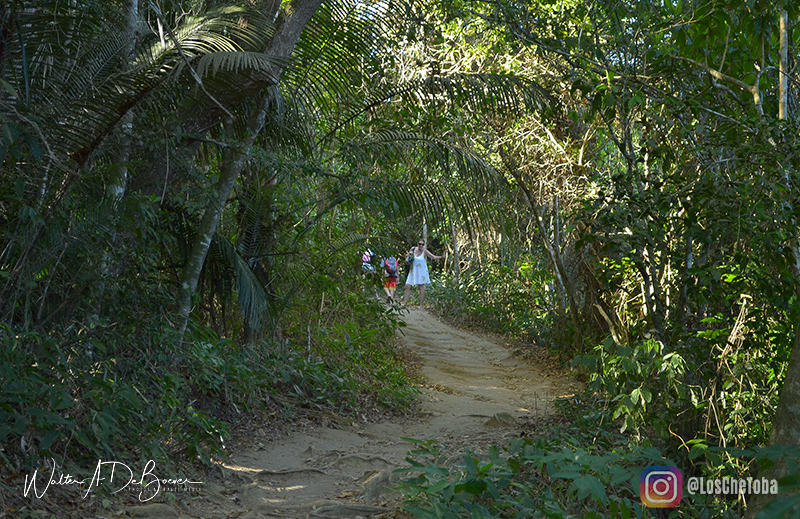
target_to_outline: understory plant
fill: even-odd
[[[225,455],[225,442],[232,426],[270,411],[289,418],[300,410],[325,411],[359,418],[365,411],[396,412],[409,408],[417,396],[394,338],[398,323],[397,316],[375,301],[361,299],[355,295],[342,301],[342,309],[323,331],[316,327],[313,337],[290,336],[244,343],[217,334],[211,327],[194,324],[180,346],[175,339],[175,331],[168,327],[139,327],[120,332],[113,327],[56,334],[17,331],[7,325],[0,326],[0,441],[4,446],[0,453],[4,474],[28,472],[52,457],[60,466],[86,466],[87,460],[108,459],[137,462],[152,459],[166,467],[198,462],[206,464]]]
[[[459,458],[446,459],[443,446],[433,440],[408,439],[414,446],[407,458],[408,466],[396,471],[405,477],[399,486],[405,497],[404,509],[417,518],[509,518],[542,517],[563,519],[576,517],[597,519],[664,517],[663,509],[645,507],[640,495],[644,469],[675,467],[682,472],[683,482],[679,506],[668,510],[669,518],[690,518],[729,519],[741,517],[745,507],[745,498],[752,496],[711,494],[695,490],[689,491],[688,478],[696,478],[699,482],[714,481],[721,476],[714,466],[697,461],[695,465],[666,445],[647,445],[602,424],[610,413],[600,399],[585,396],[560,400],[557,405],[569,422],[565,425],[552,426],[541,438],[513,438],[505,447],[492,446],[487,452],[479,453],[467,449]],[[740,481],[759,479],[754,471],[737,472],[742,466],[765,467],[780,461],[789,465],[793,474],[797,474],[800,450],[782,447],[749,449],[711,448],[707,460],[715,458],[727,464],[729,477]],[[800,504],[800,495],[778,498],[758,515],[758,519],[794,517]],[[797,489],[800,477],[795,475],[776,481],[781,494]]]
[[[540,267],[537,262],[530,258],[512,267],[488,262],[463,273],[458,279],[447,273],[433,278],[429,291],[435,310],[465,325],[477,325],[499,333],[508,333],[518,336],[529,336],[539,341],[548,339],[553,332],[554,318],[551,310],[554,304],[554,294],[548,288],[552,285],[549,272]]]

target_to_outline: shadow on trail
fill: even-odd
[[[237,454],[222,469],[223,485],[208,484],[200,496],[173,508],[176,513],[173,517],[210,519],[236,517],[243,519],[280,518],[388,518],[397,516],[401,499],[392,489],[395,469],[407,465],[405,458],[412,445],[401,439],[436,440],[450,456],[468,447],[480,450],[494,444],[505,445],[510,437],[523,433],[525,425],[542,419],[551,412],[552,400],[569,387],[568,381],[513,355],[509,348],[490,339],[449,326],[425,310],[411,308],[404,318],[407,326],[401,330],[401,337],[406,347],[419,357],[424,380],[419,410],[413,418],[374,424],[348,423],[331,418],[329,426],[291,432],[286,436]]]

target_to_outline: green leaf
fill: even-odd
[[[6,91],[7,92],[8,92],[11,97],[16,98],[18,97],[16,91],[13,86],[9,83],[1,79],[0,80],[0,87]]]
[[[428,494],[433,494],[437,493],[448,486],[450,482],[446,480],[442,480],[432,485],[424,491]]]
[[[463,491],[475,495],[479,495],[486,491],[488,486],[486,481],[482,479],[474,478],[469,478],[462,483],[456,485],[455,490],[457,493]]]
[[[61,436],[62,432],[57,429],[52,429],[46,433],[39,443],[40,448],[44,451],[49,450],[53,443]]]
[[[617,464],[612,464],[610,467],[611,478],[610,479],[610,486],[615,486],[625,482],[629,481],[632,476],[630,470],[620,466]]]
[[[708,448],[708,444],[696,444],[692,446],[689,455],[689,459],[692,460],[704,455]]]
[[[577,495],[578,499],[584,499],[590,496],[604,504],[608,502],[608,497],[604,487],[600,480],[595,475],[586,475],[574,481],[574,485],[577,489],[578,493]]]
[[[583,473],[579,471],[566,469],[567,470],[560,470],[550,474],[551,479],[563,479],[574,480],[583,477]]]
[[[468,474],[472,475],[476,475],[478,472],[478,468],[476,464],[476,459],[470,455],[464,455],[464,464]]]

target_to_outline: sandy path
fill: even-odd
[[[508,437],[521,433],[526,423],[540,419],[548,413],[551,400],[562,393],[555,374],[548,376],[526,361],[514,357],[506,347],[488,339],[448,326],[424,310],[412,309],[405,318],[407,324],[401,338],[422,360],[421,370],[428,383],[423,389],[421,412],[415,419],[388,423],[347,425],[296,432],[255,449],[237,454],[224,466],[224,485],[206,483],[201,494],[190,500],[180,499],[170,507],[175,515],[163,508],[154,517],[171,517],[212,519],[237,517],[243,519],[274,518],[395,517],[400,498],[391,490],[394,469],[406,465],[405,456],[411,445],[400,438],[435,439],[452,455],[468,446],[478,447],[506,443]]]

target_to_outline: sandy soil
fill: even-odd
[[[560,375],[515,356],[509,348],[492,339],[451,327],[423,309],[411,309],[405,318],[407,325],[402,331],[402,340],[421,360],[421,373],[427,382],[422,389],[420,412],[415,418],[375,424],[355,424],[332,421],[329,426],[294,432],[233,456],[221,469],[220,484],[206,482],[199,493],[190,499],[179,498],[173,502],[138,506],[126,509],[123,516],[170,518],[240,519],[281,518],[382,518],[399,517],[400,498],[392,489],[397,476],[392,470],[407,465],[405,458],[412,445],[401,438],[437,441],[447,453],[455,456],[466,447],[481,449],[494,444],[505,445],[510,437],[523,434],[536,423],[548,419],[553,398],[572,393],[570,384]]]

